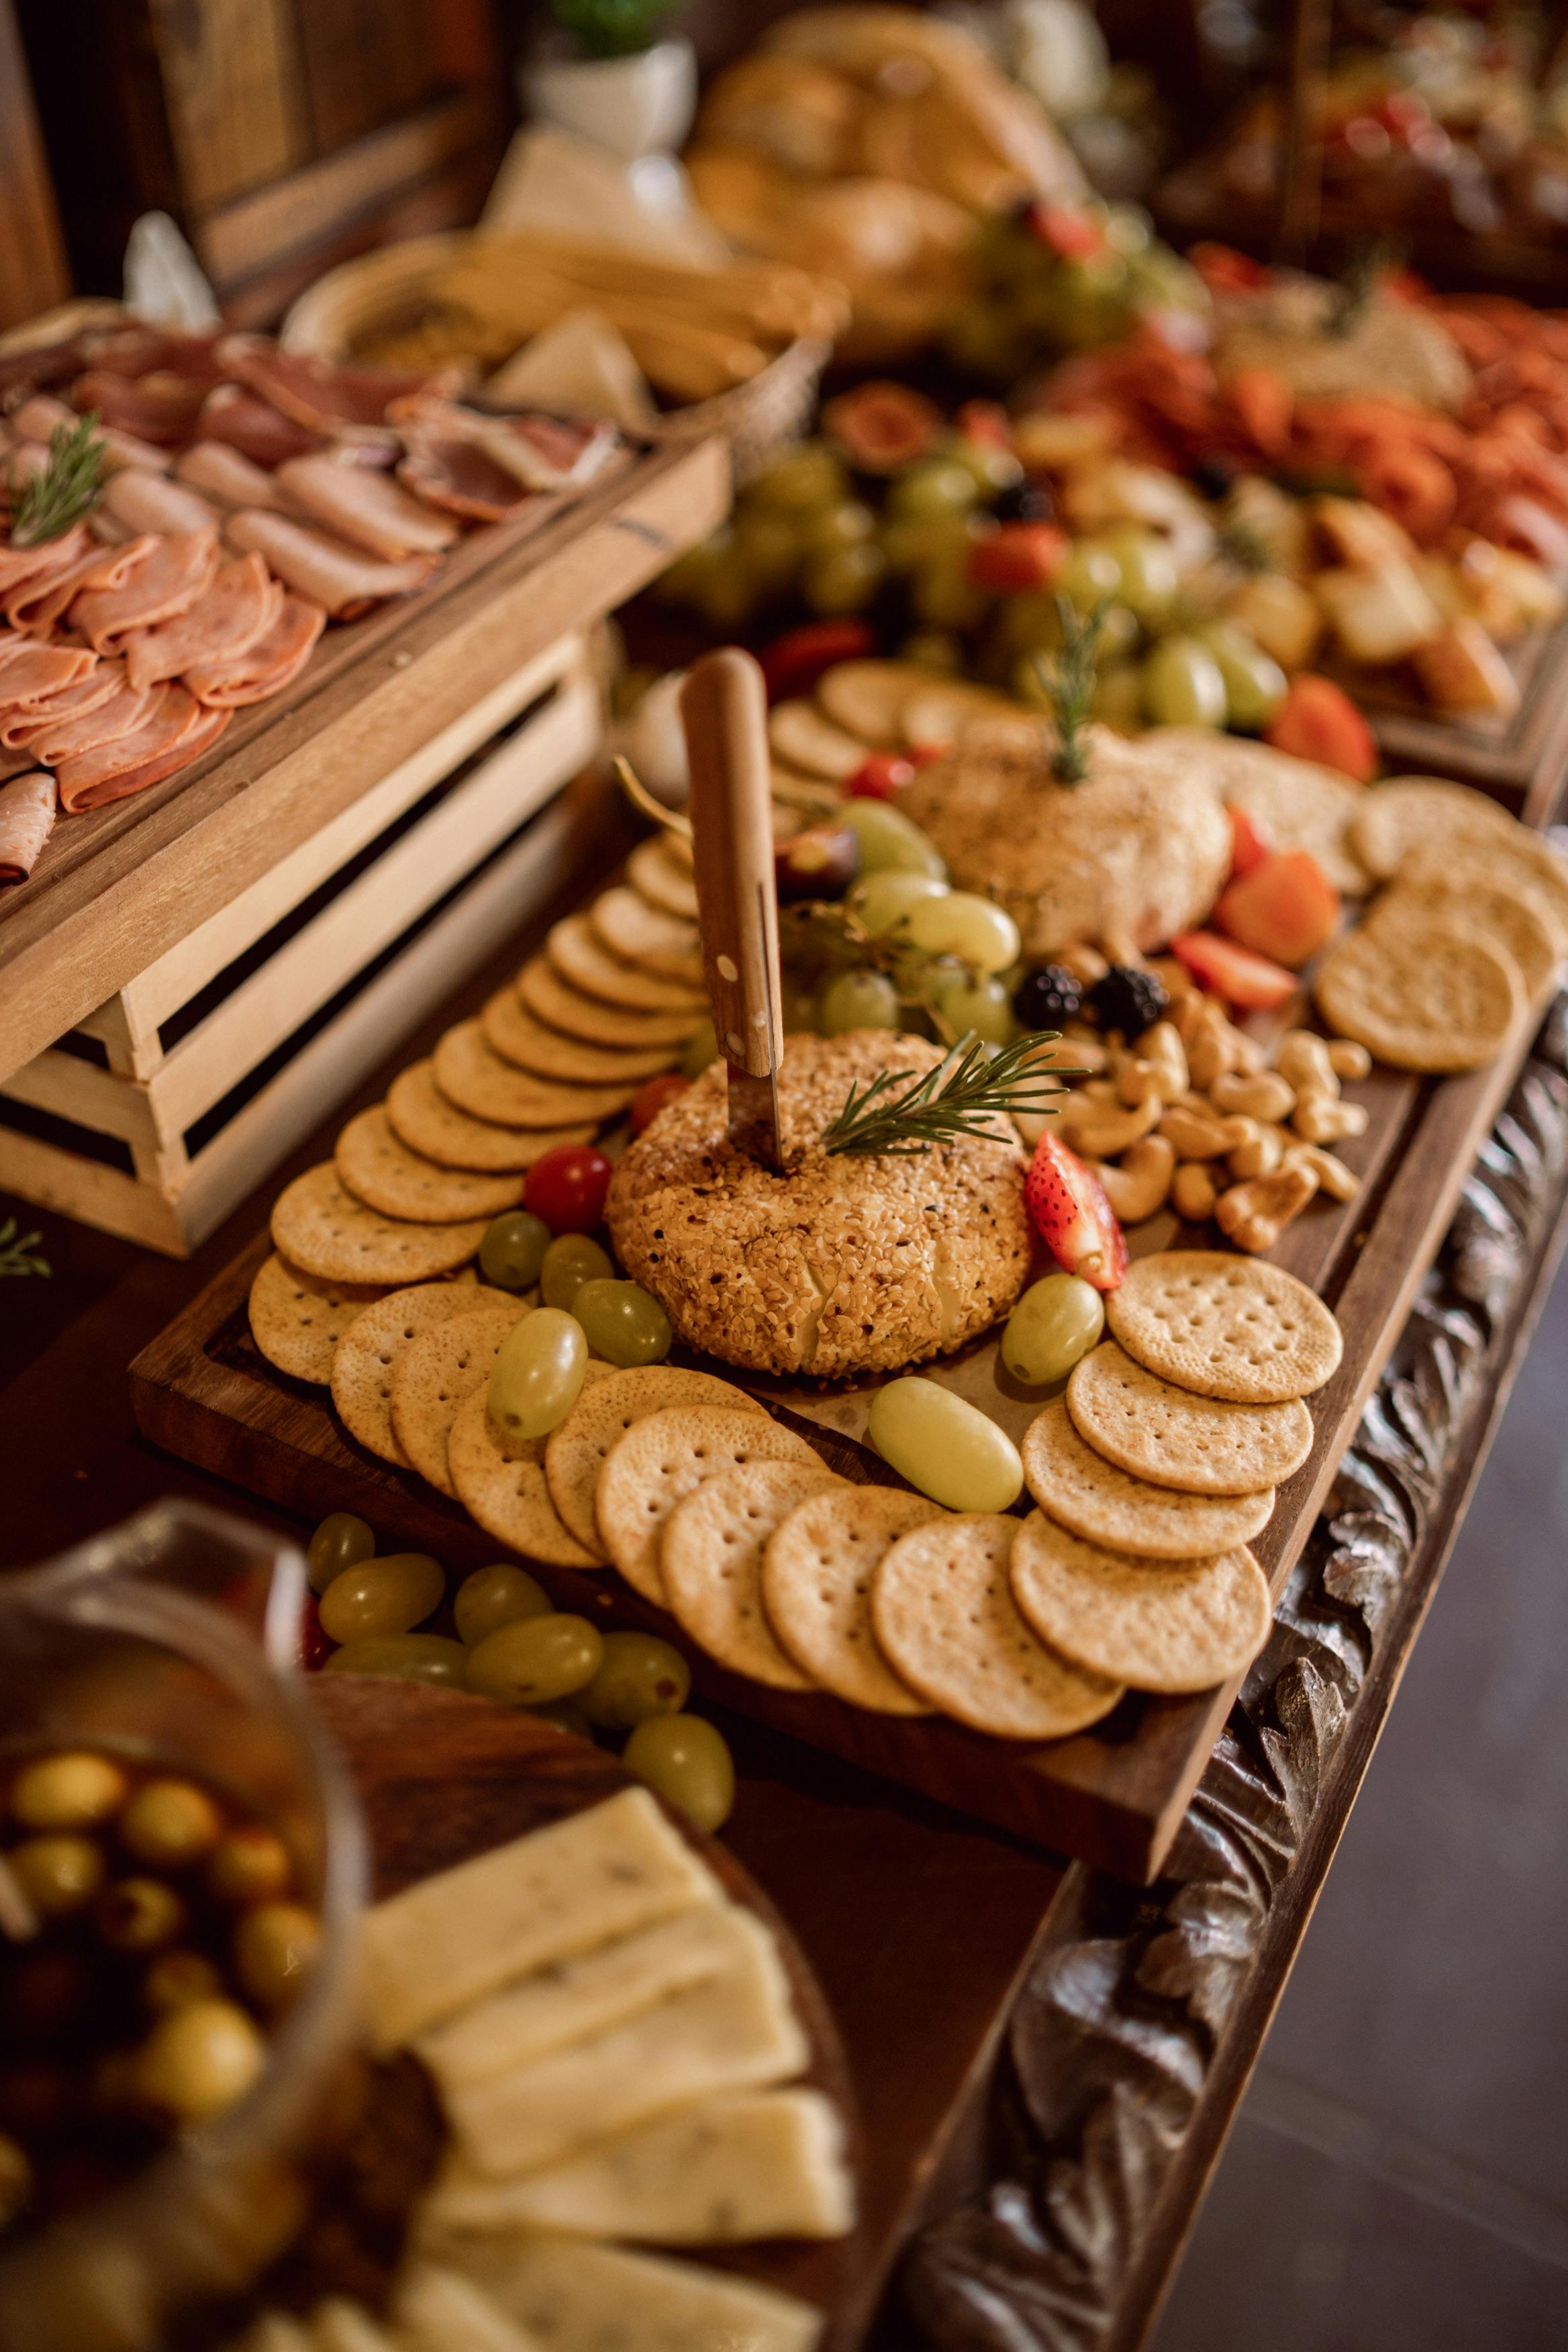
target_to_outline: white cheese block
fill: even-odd
[[[773,2238],[833,2238],[854,2226],[854,2183],[844,2153],[842,2124],[834,2103],[816,2091],[799,2088],[727,2096],[688,2107],[597,2142],[557,2164],[501,2181],[489,2180],[458,2161],[437,2185],[424,2216],[430,2230],[549,2231],[672,2245],[736,2243]]]
[[[395,2312],[398,2352],[539,2352],[538,2340],[472,2279],[435,2264],[422,2263],[412,2268],[399,2291]]]
[[[362,2306],[342,2297],[334,2297],[317,2305],[310,2315],[310,2337],[315,2352],[396,2352],[392,2339]]]
[[[464,2254],[465,2264],[502,2308],[525,2329],[542,2352],[814,2352],[823,2326],[819,2312],[797,2299],[742,2280],[678,2261],[574,2241],[542,2239],[500,2248],[476,2244]]]
[[[371,2029],[381,2050],[394,2049],[510,1979],[566,1959],[699,1904],[725,1901],[721,1888],[646,1790],[636,1788],[411,1886],[372,1910],[365,1922],[364,1979]]]
[[[446,2093],[444,2107],[462,2153],[478,2170],[492,2178],[547,2164],[597,2138],[715,2094],[781,2082],[802,2071],[809,2054],[805,2034],[793,2011],[789,1986],[771,1936],[750,1914],[732,1913],[744,1949],[710,1979],[676,1992],[615,2027],[495,2078]]]

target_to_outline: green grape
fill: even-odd
[[[497,1218],[489,1227],[480,1246],[479,1261],[482,1279],[488,1284],[518,1295],[532,1289],[539,1281],[542,1264],[551,1241],[550,1231],[542,1219],[526,1210],[513,1210]]]
[[[977,1408],[929,1378],[908,1376],[891,1381],[875,1393],[869,1412],[868,1434],[877,1452],[914,1487],[947,1507],[961,1512],[1005,1512],[1017,1500],[1024,1485],[1022,1461],[1007,1434]]]
[[[801,591],[812,610],[827,616],[862,611],[874,598],[886,569],[886,561],[879,546],[868,540],[819,553],[809,560],[801,575]]]
[[[551,1242],[543,1255],[541,1276],[542,1298],[547,1307],[571,1312],[580,1287],[589,1281],[606,1279],[615,1274],[614,1261],[603,1246],[589,1235],[565,1233]]]
[[[1122,661],[1101,667],[1097,674],[1092,708],[1093,717],[1121,731],[1134,730],[1142,727],[1143,712],[1143,676],[1141,665]]]
[[[717,1831],[727,1820],[733,1806],[735,1784],[733,1762],[721,1735],[704,1718],[677,1713],[654,1716],[639,1724],[630,1735],[622,1759],[626,1769],[709,1834]]]
[[[712,578],[728,555],[728,533],[716,535],[686,551],[661,574],[656,585],[656,593],[664,601],[699,604]]]
[[[956,675],[962,671],[964,664],[963,649],[959,640],[951,631],[929,627],[913,632],[900,647],[900,658],[916,667],[948,675]]]
[[[502,1341],[489,1383],[489,1412],[497,1427],[514,1439],[543,1437],[564,1419],[583,1389],[587,1361],[587,1342],[580,1325],[569,1312],[544,1306],[523,1317]]]
[[[844,499],[847,481],[843,466],[822,442],[807,441],[785,452],[747,487],[747,505],[782,509],[793,512],[819,508]]]
[[[1213,654],[1193,636],[1178,635],[1164,639],[1152,649],[1143,667],[1143,709],[1152,722],[1162,725],[1224,727],[1227,706],[1224,677]]]
[[[531,1574],[511,1563],[502,1562],[475,1570],[464,1580],[456,1595],[454,1612],[458,1637],[469,1648],[509,1623],[550,1613],[553,1606],[547,1593]]]
[[[835,813],[836,820],[848,826],[858,837],[862,875],[892,870],[927,876],[945,883],[948,878],[945,865],[934,845],[924,833],[890,803],[868,798],[852,798],[840,803]]]
[[[1138,621],[1153,627],[1170,612],[1176,600],[1180,584],[1176,564],[1168,541],[1154,532],[1127,527],[1108,535],[1105,544],[1117,562],[1121,576],[1120,598]]]
[[[916,568],[911,583],[911,603],[917,618],[930,626],[963,631],[975,627],[984,616],[990,602],[989,595],[970,579],[967,544],[951,554],[944,552],[923,560]]]
[[[900,518],[933,520],[968,512],[978,501],[981,488],[970,468],[949,458],[922,459],[894,478],[888,491],[889,512]]]
[[[852,970],[838,973],[826,983],[817,999],[816,1025],[818,1034],[830,1037],[862,1029],[898,1029],[900,1006],[896,989],[888,975],[870,970]]]
[[[877,519],[871,509],[859,500],[851,499],[815,512],[807,518],[800,534],[803,551],[809,554],[825,555],[868,541],[876,531]]]
[[[379,1675],[460,1689],[465,1686],[468,1654],[461,1642],[433,1634],[411,1633],[361,1638],[336,1650],[326,1661],[324,1671]]]
[[[805,985],[793,985],[786,974],[784,982],[781,1009],[782,1024],[785,1035],[812,1033],[815,1024],[816,999],[814,989]]]
[[[630,1280],[597,1279],[583,1284],[573,1303],[572,1312],[582,1326],[591,1349],[598,1356],[621,1368],[658,1363],[668,1354],[673,1336],[668,1318],[661,1304],[641,1286]]]
[[[900,930],[913,907],[921,900],[945,897],[948,887],[930,875],[884,869],[867,876],[852,887],[846,904],[868,935],[879,939]]]
[[[339,1573],[374,1556],[375,1534],[363,1518],[348,1512],[334,1512],[322,1521],[312,1533],[308,1547],[309,1580],[312,1591],[321,1595]]]
[[[513,1622],[492,1633],[468,1653],[467,1686],[471,1691],[521,1708],[547,1705],[579,1692],[596,1674],[603,1655],[603,1640],[596,1628],[581,1616],[553,1613]]]
[[[692,1078],[700,1076],[718,1057],[718,1045],[714,1025],[710,1018],[705,1018],[695,1032],[679,1066],[683,1074]]]
[[[628,1732],[651,1717],[674,1713],[684,1706],[690,1685],[689,1667],[679,1650],[659,1637],[631,1631],[608,1633],[604,1638],[603,1656],[595,1678],[577,1694],[577,1702],[588,1722],[612,1731]]]
[[[593,1727],[580,1706],[570,1698],[525,1710],[535,1719],[548,1723],[561,1730],[591,1742],[593,1738]]]
[[[1080,1276],[1059,1272],[1037,1281],[1020,1297],[1005,1327],[1001,1346],[1004,1363],[1009,1374],[1027,1387],[1039,1387],[1065,1379],[1074,1365],[1100,1341],[1105,1324],[1102,1295]]]
[[[1233,622],[1215,620],[1195,629],[1193,635],[1211,654],[1218,667],[1226,688],[1228,726],[1245,731],[1257,731],[1272,718],[1286,696],[1288,682],[1284,669],[1243,630]]]
[[[1107,208],[1102,230],[1107,242],[1114,251],[1128,258],[1147,252],[1152,241],[1152,232],[1148,221],[1135,206],[1112,205]]]
[[[931,976],[926,988],[927,1000],[957,1038],[972,1031],[990,1044],[1001,1045],[1010,1042],[1017,1031],[1007,984],[991,973],[973,978],[963,967],[940,968]]]
[[[994,443],[976,441],[955,436],[946,453],[950,460],[968,470],[983,499],[989,500],[1001,491],[1016,487],[1023,479],[1024,470],[1016,455]]]
[[[902,930],[912,945],[936,955],[953,954],[982,973],[1000,972],[1017,961],[1022,946],[1014,919],[990,900],[972,893],[952,890],[940,897],[927,897],[910,906]]]
[[[1121,590],[1121,568],[1111,550],[1102,542],[1088,540],[1076,541],[1056,577],[1054,589],[1066,596],[1077,613],[1087,615],[1108,598],[1115,598]]]
[[[773,593],[788,586],[795,575],[802,556],[802,536],[794,520],[781,511],[761,509],[737,514],[734,529],[734,559],[752,585],[763,593]]]
[[[445,1576],[435,1559],[416,1553],[402,1553],[362,1562],[336,1578],[320,1601],[321,1628],[331,1640],[344,1644],[366,1637],[406,1633],[432,1613],[445,1594]]]

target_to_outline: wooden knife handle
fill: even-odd
[[[689,674],[679,698],[689,758],[695,874],[707,983],[721,1054],[751,1075],[763,1078],[777,1068],[783,1055],[782,1008],[765,688],[757,661],[739,648],[726,647],[702,656]]]

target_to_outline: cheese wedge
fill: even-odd
[[[646,1790],[635,1789],[418,1883],[374,1908],[364,1923],[364,1984],[373,2034],[381,2051],[391,2051],[505,1983],[694,1906],[726,1900],[716,1881]]]
[[[799,2074],[808,2059],[806,2038],[793,2011],[787,1979],[769,1933],[747,1913],[732,1913],[744,1949],[709,1979],[686,1987],[610,2029],[496,2077],[446,2093],[445,2111],[461,2151],[478,2171],[493,2178],[545,2165],[597,2138],[724,2091],[763,2087]]]
[[[543,2352],[814,2352],[821,2333],[821,2314],[792,2296],[689,2263],[572,2241],[542,2239],[499,2249],[478,2242],[464,2252],[464,2266]]]
[[[430,2231],[548,2231],[671,2245],[737,2243],[772,2238],[830,2238],[846,2234],[854,2222],[854,2189],[837,2111],[831,2101],[814,2090],[791,2089],[727,2096],[688,2107],[596,2142],[559,2163],[506,2180],[490,2180],[457,2159],[437,2183],[423,2217]]]
[[[677,1991],[703,1981],[744,1958],[750,1948],[735,1910],[703,1906],[522,1979],[421,2036],[415,2051],[445,2091],[453,2091],[493,2078],[618,2024]]]
[[[586,306],[572,310],[531,338],[486,382],[486,395],[498,406],[542,408],[551,415],[610,418],[631,435],[643,433],[657,421],[658,411],[640,367],[623,337],[601,310]]]
[[[398,2294],[396,2312],[398,2352],[538,2352],[538,2339],[519,2324],[470,2278],[434,2264],[418,2264],[408,2273]]]
[[[310,2334],[314,2352],[397,2352],[392,2339],[362,2306],[342,2297],[333,2297],[317,2305],[310,2315]]]

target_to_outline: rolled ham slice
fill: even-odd
[[[100,661],[85,678],[41,700],[0,709],[0,746],[10,751],[27,751],[37,739],[104,707],[125,685],[124,667],[116,660]]]
[[[197,441],[174,461],[174,471],[177,478],[226,512],[247,508],[279,509],[283,502],[273,475],[226,442],[213,440]]]
[[[96,657],[82,648],[42,645],[31,637],[0,639],[0,710],[39,702],[82,681],[97,667]]]
[[[434,553],[423,553],[396,563],[378,562],[339,540],[271,512],[244,510],[229,518],[225,533],[235,549],[262,554],[271,571],[300,594],[323,606],[334,619],[352,618],[382,600],[414,593],[427,579],[440,559]]]
[[[205,707],[230,709],[265,700],[292,681],[305,665],[324,627],[327,615],[321,604],[286,594],[279,615],[271,627],[241,655],[226,660],[191,667],[183,674],[186,689]]]
[[[64,403],[47,394],[37,394],[14,413],[12,426],[18,436],[46,444],[59,425],[79,423],[77,413]],[[168,451],[119,432],[100,428],[98,436],[104,446],[106,472],[131,466],[155,472],[167,471],[171,462]]]
[[[249,388],[301,427],[320,433],[332,433],[342,426],[373,426],[385,424],[390,403],[434,387],[439,389],[442,379],[435,374],[335,364],[306,354],[286,352],[264,338],[240,334],[226,337],[218,349],[226,374]]]
[[[212,386],[211,378],[192,380],[165,373],[151,373],[134,380],[95,367],[75,379],[69,395],[78,413],[95,412],[103,425],[166,449],[178,448],[190,439],[198,414]]]
[[[98,513],[110,515],[119,525],[133,533],[157,533],[165,536],[218,527],[219,511],[194,488],[158,474],[133,467],[117,473],[105,484]]]
[[[237,384],[225,383],[214,388],[196,420],[196,440],[215,440],[236,448],[260,467],[270,468],[293,457],[308,454],[322,446],[322,436],[300,427],[266,400]]]
[[[112,589],[121,586],[153,542],[150,539],[132,539],[107,549],[97,548],[66,571],[46,576],[42,581],[28,581],[12,592],[4,605],[5,618],[14,629],[47,638],[79,593],[85,589]]]
[[[116,661],[103,665],[113,673],[114,686],[111,694],[89,711],[64,714],[31,730],[25,748],[42,764],[58,769],[62,761],[87,754],[138,729],[151,713],[158,688],[137,693],[127,682],[122,663]],[[17,713],[18,719],[33,714]]]
[[[390,562],[421,552],[441,552],[458,537],[458,525],[435,513],[383,473],[323,454],[289,461],[278,469],[276,480],[292,506],[311,520],[326,524],[342,538]]]
[[[218,737],[231,714],[225,710],[205,710],[179,685],[163,685],[153,690],[153,706],[140,726],[115,740],[61,761],[56,768],[61,809],[68,814],[81,814],[142,790],[189,764]]]
[[[281,613],[284,592],[258,554],[253,553],[221,566],[206,592],[181,615],[130,637],[125,643],[126,673],[132,688],[141,688],[180,676],[190,667],[242,655],[266,633]]]
[[[0,785],[0,885],[26,880],[52,831],[57,813],[55,777],[42,771],[34,771]]]
[[[153,541],[149,552],[140,559],[120,588],[79,594],[70,608],[70,622],[100,653],[117,649],[134,632],[183,614],[206,592],[218,565],[217,532],[210,528]]]
[[[24,548],[0,542],[0,597],[27,582],[39,580],[66,570],[92,551],[92,542],[84,525],[77,525],[56,539]],[[6,467],[12,466],[17,452],[7,453]]]

